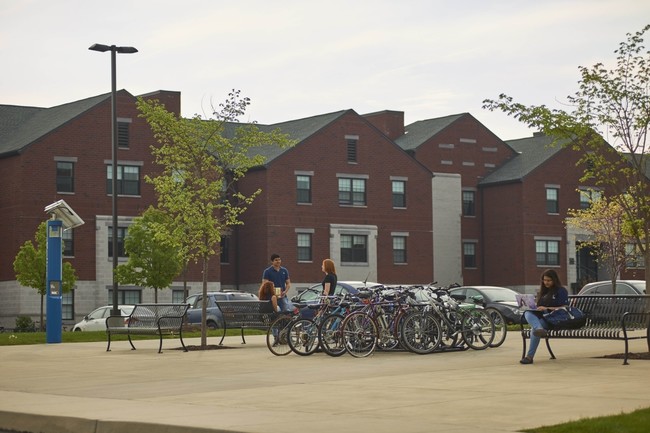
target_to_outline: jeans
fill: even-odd
[[[285,296],[285,297],[278,298],[278,305],[280,312],[291,312],[294,310],[294,306],[290,300]]]
[[[537,349],[540,342],[541,338],[532,334],[535,329],[548,329],[548,325],[543,318],[531,311],[527,311],[523,314],[527,322],[527,323],[531,325],[530,344],[527,354],[528,357],[532,359],[535,355]]]

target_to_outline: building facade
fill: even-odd
[[[365,280],[391,284],[457,283],[499,285],[531,293],[539,286],[539,274],[549,266],[557,269],[566,285],[577,288],[585,277],[604,279],[586,254],[575,251],[584,234],[570,232],[563,224],[567,209],[582,206],[581,190],[593,185],[581,185],[577,157],[570,149],[548,147],[549,139],[541,136],[504,142],[468,113],[404,124],[404,113],[390,110],[361,115],[350,109],[271,125],[258,125],[262,130],[278,128],[296,143],[290,148],[260,147],[266,163],[250,171],[237,187],[245,194],[261,188],[262,192],[242,216],[243,224],[224,234],[221,254],[211,261],[208,289],[235,289],[256,292],[272,252],[281,255],[296,291],[322,280],[321,261],[328,257],[336,261],[339,280]],[[70,326],[94,308],[111,303],[112,277],[112,174],[111,97],[107,94],[48,108],[0,105],[0,207],[8,224],[0,228],[0,326],[11,328],[19,314],[38,319],[41,300],[35,289],[22,287],[16,280],[12,263],[22,243],[33,238],[37,225],[47,218],[43,207],[63,198],[86,223],[64,234],[64,259],[75,267],[78,279],[74,293],[64,295],[64,325]],[[137,115],[136,98],[124,90],[117,93],[118,139],[118,251],[120,261],[125,261],[122,244],[132,220],[157,201],[152,187],[143,176],[156,174],[149,147],[156,144],[147,123]],[[186,283],[190,293],[201,291],[201,270],[193,266],[169,288],[158,294],[159,302],[182,302]],[[150,288],[119,286],[120,303],[152,302],[155,296]],[[181,113],[179,92],[159,91],[141,97],[159,99],[172,112]],[[644,269],[637,269],[625,277],[644,278]]]

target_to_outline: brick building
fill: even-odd
[[[216,256],[210,266],[209,289],[232,288],[256,292],[271,253],[280,253],[297,290],[321,280],[320,262],[325,258],[335,259],[340,280],[372,280],[388,284],[423,283],[429,282],[502,285],[529,292],[538,287],[540,271],[549,266],[557,268],[565,284],[577,284],[585,269],[594,270],[587,254],[574,252],[581,235],[568,232],[563,223],[567,209],[580,207],[580,177],[576,156],[569,150],[547,147],[547,136],[504,142],[468,113],[404,124],[404,112],[386,111],[361,115],[350,109],[271,125],[257,125],[263,129],[279,128],[297,143],[292,149],[263,148],[267,163],[250,171],[238,186],[244,194],[261,187],[262,193],[242,217],[245,225],[233,227],[222,243],[221,267]],[[98,306],[110,303],[112,260],[110,248],[111,212],[111,114],[110,93],[50,108],[0,105],[0,204],[6,223],[0,231],[0,326],[13,327],[16,315],[38,316],[41,301],[35,290],[21,287],[15,280],[12,263],[20,246],[33,236],[37,225],[46,218],[43,207],[63,198],[86,223],[65,233],[65,260],[71,262],[79,275],[75,293],[64,296],[64,324],[69,325]],[[118,237],[122,239],[134,218],[155,201],[153,190],[143,176],[154,173],[149,146],[155,144],[147,123],[137,115],[134,96],[123,90],[118,93]],[[153,302],[153,291],[144,288],[120,286],[120,303]],[[180,92],[160,91],[141,96],[161,100],[171,112],[180,113]],[[159,302],[183,301],[181,278],[169,290],[159,294]],[[190,292],[201,291],[200,270],[191,268],[187,278]],[[644,278],[642,270],[635,277]]]

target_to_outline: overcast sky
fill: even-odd
[[[481,108],[482,101],[505,93],[526,104],[558,105],[577,90],[578,66],[590,66],[598,62],[613,64],[618,44],[650,22],[650,0],[523,0],[501,1],[477,0],[330,0],[326,1],[244,0],[237,1],[207,0],[0,0],[0,55],[1,61],[0,104],[49,107],[110,92],[110,54],[87,50],[94,43],[137,47],[139,53],[117,55],[117,87],[138,95],[161,89],[181,92],[183,116],[212,112],[209,107],[223,101],[231,89],[238,89],[253,102],[242,120],[269,124],[348,109],[364,114],[384,110],[404,111],[406,123],[469,112],[503,140],[530,136],[533,132],[501,113],[491,113]]]

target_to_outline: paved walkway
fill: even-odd
[[[308,357],[295,356],[276,357],[269,352],[262,337],[247,337],[248,345],[242,346],[238,337],[226,337],[227,349],[184,352],[172,349],[181,345],[175,340],[166,340],[161,354],[157,354],[157,341],[136,341],[137,351],[131,351],[126,341],[113,342],[111,352],[105,352],[105,343],[74,343],[0,347],[0,429],[50,433],[164,433],[241,432],[271,433],[293,431],[324,433],[353,431],[378,433],[437,432],[515,432],[525,428],[554,424],[585,417],[616,414],[650,406],[650,361],[634,360],[626,367],[621,360],[594,357],[623,352],[622,341],[556,340],[553,345],[558,360],[549,360],[545,348],[541,345],[534,365],[519,365],[521,342],[517,333],[510,333],[503,347],[485,350],[417,355],[404,352],[378,353],[361,360],[346,355],[334,359],[321,352]],[[632,341],[631,352],[647,351],[643,341]]]

